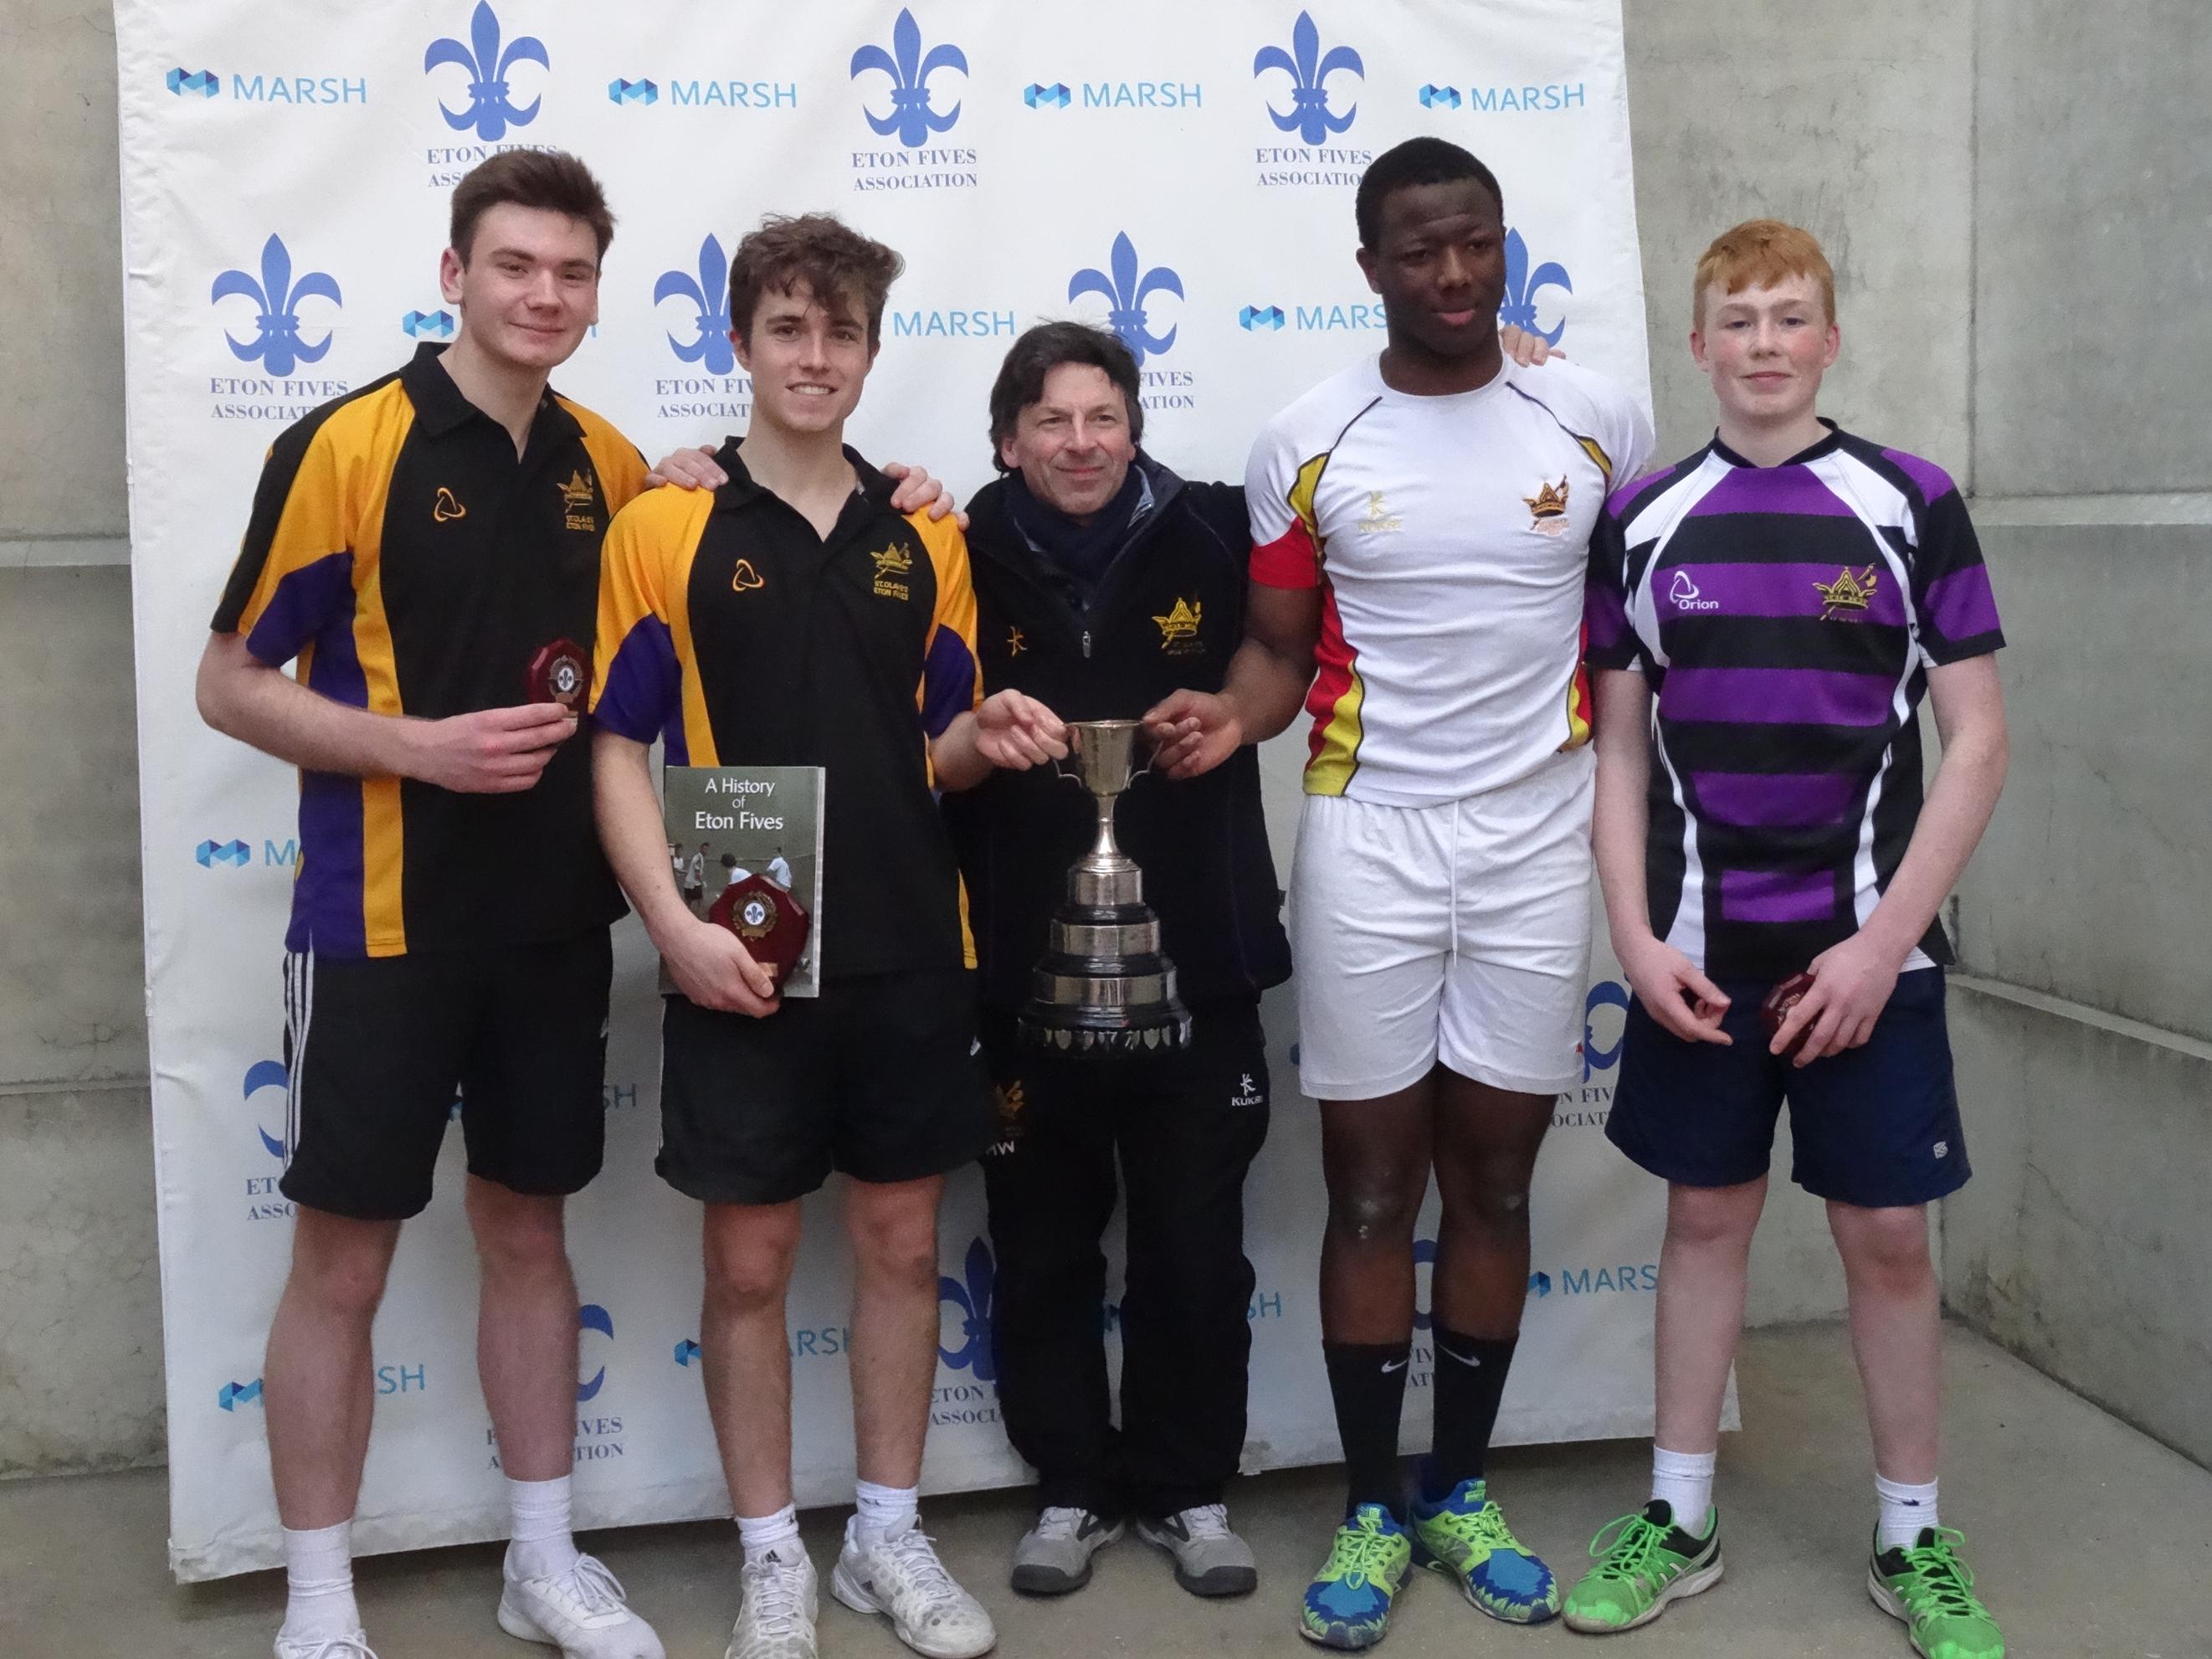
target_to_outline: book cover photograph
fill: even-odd
[[[669,767],[663,769],[664,819],[669,855],[679,891],[695,915],[734,932],[754,959],[775,970],[783,996],[817,996],[821,977],[820,919],[823,769],[811,767]],[[664,964],[660,986],[665,994],[675,989]]]

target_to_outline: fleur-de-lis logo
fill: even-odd
[[[435,40],[426,51],[423,70],[427,75],[442,65],[453,64],[466,70],[471,76],[468,107],[458,112],[440,102],[440,109],[449,126],[457,131],[473,126],[478,137],[487,142],[499,140],[511,125],[526,125],[534,119],[542,104],[542,96],[522,108],[512,103],[507,76],[517,64],[530,63],[550,70],[545,45],[534,36],[520,36],[502,46],[499,22],[487,0],[480,0],[471,15],[470,46],[449,37]]]
[[[1109,258],[1110,276],[1095,268],[1080,269],[1071,279],[1066,297],[1072,301],[1086,294],[1097,294],[1109,302],[1109,325],[1141,366],[1148,355],[1164,353],[1173,346],[1178,328],[1171,325],[1162,337],[1149,332],[1146,301],[1155,292],[1166,292],[1182,299],[1184,291],[1178,274],[1170,267],[1155,267],[1139,275],[1139,258],[1130,237],[1124,232],[1116,235]]]
[[[1504,244],[1505,278],[1504,301],[1498,313],[1501,325],[1510,324],[1556,346],[1565,328],[1565,319],[1548,331],[1538,328],[1536,295],[1546,288],[1556,286],[1571,294],[1573,290],[1567,270],[1555,262],[1545,262],[1530,271],[1528,246],[1517,229],[1508,230]]]
[[[1253,72],[1256,78],[1273,69],[1287,72],[1293,80],[1293,106],[1286,113],[1268,104],[1268,112],[1278,131],[1296,131],[1305,144],[1317,145],[1348,129],[1356,116],[1357,104],[1348,105],[1341,116],[1332,114],[1327,83],[1332,75],[1342,70],[1364,79],[1364,63],[1356,50],[1344,45],[1321,53],[1319,33],[1309,13],[1301,10],[1293,27],[1291,52],[1270,45],[1255,53]]]
[[[728,309],[728,258],[711,232],[700,246],[696,276],[679,269],[665,271],[657,281],[653,295],[656,307],[672,298],[684,300],[696,309],[695,337],[688,343],[669,334],[669,346],[680,361],[700,363],[708,374],[730,375],[736,368],[734,351],[729,337],[732,325]]]
[[[969,73],[963,51],[951,43],[941,44],[923,53],[921,32],[910,10],[902,9],[895,21],[890,53],[872,43],[856,49],[850,62],[849,78],[857,79],[866,72],[878,70],[889,76],[893,84],[891,112],[883,118],[862,106],[871,129],[882,137],[896,136],[903,146],[913,149],[927,143],[931,134],[946,132],[957,122],[961,106],[957,100],[941,116],[932,108],[929,78],[941,69],[957,70],[964,76]]]
[[[252,300],[259,309],[254,337],[243,342],[226,331],[225,338],[240,361],[261,361],[272,375],[289,377],[300,362],[318,362],[328,351],[332,337],[329,332],[313,343],[301,338],[298,307],[308,298],[324,298],[336,305],[343,304],[337,283],[327,272],[306,271],[294,283],[291,255],[279,236],[271,234],[262,248],[259,280],[240,269],[226,270],[215,279],[210,292],[211,304],[235,295]]]
[[[940,1348],[940,1358],[945,1364],[955,1369],[972,1369],[978,1381],[988,1382],[995,1380],[992,1322],[994,1308],[995,1270],[992,1253],[982,1237],[972,1241],[964,1260],[965,1284],[949,1277],[939,1277],[940,1303],[954,1305],[963,1316],[963,1345],[957,1349]]]

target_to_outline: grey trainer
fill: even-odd
[[[1080,1589],[1091,1580],[1094,1553],[1123,1536],[1123,1526],[1085,1509],[1057,1506],[1044,1508],[1034,1527],[1016,1545],[1010,1583],[1016,1590],[1033,1595],[1062,1595]]]
[[[1169,1553],[1174,1560],[1176,1582],[1192,1594],[1212,1598],[1251,1593],[1257,1586],[1256,1564],[1249,1547],[1229,1528],[1225,1506],[1216,1504],[1189,1508],[1160,1520],[1139,1520],[1136,1525],[1140,1538]]]

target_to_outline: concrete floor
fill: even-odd
[[[2212,1659],[2212,1475],[2114,1420],[1980,1340],[1951,1332],[1943,1516],[1966,1531],[1984,1597],[2002,1619],[2014,1659]],[[1841,1328],[1819,1325],[1753,1334],[1739,1370],[1746,1431],[1725,1442],[1720,1492],[1729,1573],[1725,1583],[1614,1645],[1631,1659],[1910,1654],[1902,1629],[1873,1608],[1862,1584],[1873,1501],[1856,1382]],[[0,1654],[9,1659],[259,1659],[282,1613],[283,1583],[273,1572],[182,1589],[164,1572],[164,1480],[154,1472],[0,1485]],[[1235,1493],[1234,1517],[1259,1554],[1262,1589],[1243,1602],[1202,1603],[1174,1587],[1164,1558],[1133,1540],[1103,1555],[1088,1590],[1055,1601],[1022,1601],[1004,1587],[1005,1554],[1030,1517],[1024,1494],[977,1495],[925,1506],[949,1566],[994,1610],[1006,1656],[1297,1655],[1293,1599],[1315,1564],[1340,1498],[1334,1470],[1263,1476]],[[526,1659],[533,1650],[492,1625],[499,1548],[483,1546],[374,1559],[361,1565],[361,1600],[382,1659]],[[734,1613],[736,1540],[726,1522],[601,1534],[589,1540],[657,1626],[673,1659],[715,1659]],[[1571,1581],[1593,1531],[1644,1496],[1647,1450],[1640,1442],[1501,1451],[1492,1477],[1519,1533]],[[1395,1659],[1539,1650],[1565,1656],[1584,1640],[1557,1626],[1522,1632],[1486,1621],[1434,1577],[1420,1574],[1402,1601],[1386,1650]],[[828,1601],[819,1629],[824,1659],[893,1659],[905,1652],[884,1630]],[[842,1516],[828,1510],[807,1517],[806,1540],[826,1574]]]

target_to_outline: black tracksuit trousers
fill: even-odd
[[[1194,1006],[1194,1044],[1187,1052],[1109,1057],[1048,1054],[1019,1046],[1012,1017],[986,1012],[981,1029],[1001,1110],[1000,1135],[983,1161],[996,1273],[993,1335],[1002,1420],[1014,1449],[1041,1474],[1041,1504],[1080,1507],[1107,1516],[1162,1516],[1221,1499],[1244,1443],[1253,1272],[1243,1249],[1243,1183],[1267,1129],[1269,1078],[1255,1000]],[[1122,1342],[1120,1427],[1115,1427],[1104,1343],[1106,1262],[1100,1240],[1117,1200],[1117,1167],[1127,1200],[1127,1269],[1118,1320]]]

